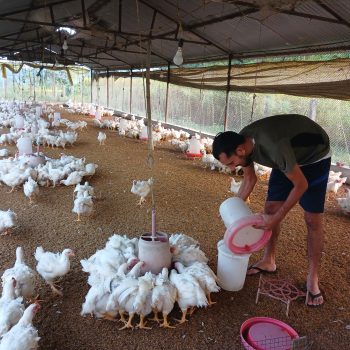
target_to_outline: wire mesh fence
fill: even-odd
[[[329,133],[333,155],[333,161],[339,161],[350,165],[350,133],[346,130],[350,130],[350,102],[332,99],[300,97],[280,94],[260,94],[232,91],[228,95],[227,116],[227,129],[237,131],[254,121],[271,115],[292,113],[307,115],[321,125]],[[205,90],[169,84],[168,103],[166,110],[166,83],[152,80],[151,85],[151,96],[152,120],[166,121],[171,124],[215,135],[216,133],[224,130],[226,91]],[[109,77],[109,106],[117,110],[142,116],[146,116],[145,89],[145,82],[143,78],[132,78],[132,94],[130,95],[130,78],[117,78]],[[106,94],[106,84],[103,85],[104,92],[96,90],[96,83],[92,83],[93,96]],[[130,97],[131,95],[131,109],[130,106]],[[104,100],[100,96],[100,101]]]

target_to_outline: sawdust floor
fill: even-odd
[[[152,175],[146,164],[147,145],[139,141],[120,137],[113,131],[107,131],[106,146],[99,147],[97,140],[98,129],[94,128],[90,119],[82,116],[68,116],[73,120],[87,120],[89,124],[88,130],[81,132],[75,146],[67,149],[64,153],[86,158],[88,162],[96,162],[100,167],[91,182],[102,199],[96,202],[94,215],[78,223],[72,211],[72,187],[40,188],[40,195],[35,205],[30,205],[21,190],[8,194],[7,186],[0,187],[1,209],[6,211],[9,207],[17,213],[19,225],[11,236],[0,236],[1,269],[9,268],[14,263],[16,246],[24,246],[26,260],[31,267],[36,266],[33,254],[36,247],[42,245],[46,251],[60,251],[68,247],[76,250],[76,256],[72,261],[71,270],[62,281],[64,298],[54,297],[43,282],[38,286],[43,307],[35,320],[40,336],[40,349],[59,350],[166,349],[242,349],[238,332],[243,321],[254,316],[267,316],[276,318],[288,323],[301,335],[306,335],[314,342],[313,349],[347,349],[350,342],[350,331],[345,328],[350,322],[350,286],[349,217],[345,217],[339,210],[334,199],[327,203],[325,218],[326,235],[321,277],[321,284],[327,300],[323,307],[316,309],[305,307],[302,300],[292,302],[288,319],[285,314],[285,305],[278,301],[262,296],[257,306],[255,300],[259,277],[248,277],[243,290],[236,292],[221,292],[212,296],[217,303],[210,308],[197,310],[187,323],[172,329],[161,329],[151,322],[152,330],[130,330],[118,331],[120,324],[80,316],[81,305],[88,290],[87,275],[82,272],[79,261],[90,256],[98,249],[103,247],[108,237],[115,233],[136,237],[151,229],[150,198],[141,208],[136,205],[138,198],[130,192],[132,179],[148,179]],[[155,157],[155,190],[158,230],[169,233],[182,232],[199,240],[202,249],[210,259],[209,264],[216,272],[217,254],[217,243],[224,235],[224,226],[217,214],[221,202],[230,196],[228,176],[202,168],[199,162],[188,160],[166,143],[156,146]],[[277,254],[277,260],[280,278],[288,278],[300,285],[304,283],[307,274],[306,237],[302,211],[297,207],[291,211],[284,223]],[[255,212],[262,212],[267,183],[259,182],[251,197],[251,209]],[[58,157],[62,149],[47,149],[43,151],[49,156]],[[256,261],[262,253],[256,253],[250,257],[250,262]],[[170,320],[181,315],[178,309],[170,315]],[[14,155],[15,147],[11,145],[10,149]]]

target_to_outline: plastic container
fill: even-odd
[[[15,128],[18,129],[23,129],[24,127],[24,118],[21,116],[17,115],[15,118]]]
[[[255,215],[241,198],[235,197],[231,197],[224,201],[220,206],[219,211],[222,218],[227,229],[224,236],[225,243],[231,252],[238,254],[245,254],[254,252],[260,250],[267,243],[271,236],[271,231],[267,231],[262,229],[257,229],[253,226],[264,222],[262,215]]]
[[[157,231],[155,240],[152,239],[151,233],[146,233],[141,236],[139,240],[138,246],[139,250],[139,259],[146,264],[142,270],[143,273],[150,271],[154,274],[160,273],[163,267],[170,268],[171,264],[171,260],[172,256],[170,250],[170,245],[168,240],[168,236],[166,233],[158,232]]]
[[[141,129],[140,136],[140,140],[148,140],[148,133],[147,126],[143,126]]]
[[[201,145],[199,140],[194,137],[192,137],[189,141],[189,147],[186,154],[187,154],[188,157],[200,157],[202,156],[201,151]]]
[[[19,153],[19,155],[23,155],[26,154],[28,155],[33,153],[32,148],[32,141],[30,137],[22,137],[17,140],[17,146]]]
[[[288,350],[292,349],[292,344],[293,340],[299,338],[298,333],[291,327],[287,324],[279,320],[267,317],[254,317],[245,321],[241,326],[240,333],[242,343],[245,349],[250,350],[268,350],[272,349],[281,350]]]
[[[250,254],[235,254],[230,251],[227,247],[223,240],[222,240],[217,243],[218,251],[218,257],[217,272],[218,282],[221,288],[228,291],[238,291],[242,289],[244,285],[247,270],[249,261]]]

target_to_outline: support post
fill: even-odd
[[[166,93],[165,108],[165,117],[164,122],[167,123],[168,106],[168,95],[170,79],[170,62],[168,62],[167,77]]]
[[[93,80],[92,75],[92,70],[90,70],[90,103],[94,102],[93,101],[92,90],[92,78]]]
[[[146,109],[148,136],[148,140],[149,150],[152,152],[154,148],[153,144],[152,131],[152,123],[151,108],[150,87],[150,64],[151,44],[151,40],[149,40],[147,44],[147,48],[146,69]]]
[[[227,80],[226,95],[224,113],[224,131],[228,130],[227,129],[227,120],[228,114],[227,116],[228,108],[228,102],[230,89],[231,71],[231,64],[232,56],[230,53],[228,60],[228,71]]]
[[[107,91],[107,108],[109,108],[109,68],[107,68],[107,85],[106,83]]]
[[[130,72],[130,86],[129,101],[129,112],[131,115],[132,111],[132,84],[133,72],[131,67]]]

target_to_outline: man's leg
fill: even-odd
[[[308,243],[308,254],[309,268],[307,280],[307,289],[312,295],[316,295],[320,293],[318,275],[321,259],[324,239],[323,220],[323,213],[312,213],[305,211],[304,217],[307,228],[308,234],[307,245]],[[322,296],[320,296],[312,299],[309,295],[307,302],[308,305],[315,305],[315,306],[323,304],[324,300]]]
[[[280,231],[280,225],[279,225],[272,231],[272,235],[265,248],[264,254],[262,260],[256,263],[247,271],[247,275],[252,275],[261,272],[253,267],[254,266],[267,271],[276,271],[276,247],[278,238]],[[266,201],[264,210],[265,214],[272,215],[276,213],[282,205],[283,205],[284,201]]]

